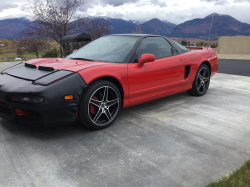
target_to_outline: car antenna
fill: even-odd
[[[207,49],[209,48],[210,39],[211,35],[211,32],[213,21],[214,16],[215,12],[216,2],[214,6],[214,11],[212,17],[210,28],[208,40],[208,44]],[[217,0],[216,1],[217,3]]]

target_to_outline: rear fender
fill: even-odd
[[[217,72],[218,68],[218,60],[216,52],[211,48],[206,48],[200,47],[203,50],[197,50],[189,52],[193,54],[192,56],[195,56],[195,61],[197,62],[193,64],[193,69],[196,73],[197,72],[199,67],[206,62],[210,64],[211,70],[211,77]],[[195,47],[198,48],[200,48],[199,47]]]

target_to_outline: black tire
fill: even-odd
[[[85,91],[83,95],[80,103],[78,116],[79,120],[80,123],[86,127],[89,128],[93,130],[98,130],[103,129],[111,125],[115,120],[121,108],[121,95],[119,89],[112,83],[108,81],[103,80],[99,80],[90,84],[86,91]]]
[[[192,89],[188,90],[187,93],[193,96],[202,96],[207,92],[210,82],[210,74],[211,76],[210,70],[208,66],[204,64],[202,64],[199,68],[197,72],[196,76],[192,85]]]

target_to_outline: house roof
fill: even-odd
[[[133,36],[146,37],[151,37],[149,36],[154,37],[159,37],[160,35],[144,34],[113,34],[113,36]]]

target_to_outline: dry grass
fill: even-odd
[[[13,53],[6,53],[0,54],[0,57],[6,57],[8,59],[10,60],[8,61],[12,61],[17,57],[16,53],[12,52]],[[23,54],[23,55],[22,59],[25,60],[29,60],[38,58],[36,56],[36,55],[30,53],[27,53]],[[40,53],[39,56],[40,59],[42,57]]]
[[[12,57],[16,58],[17,56],[17,54],[13,52],[14,53],[8,53],[0,54],[0,56],[7,57],[5,58]],[[23,57],[36,58],[36,55],[29,53],[25,53],[23,56]]]

